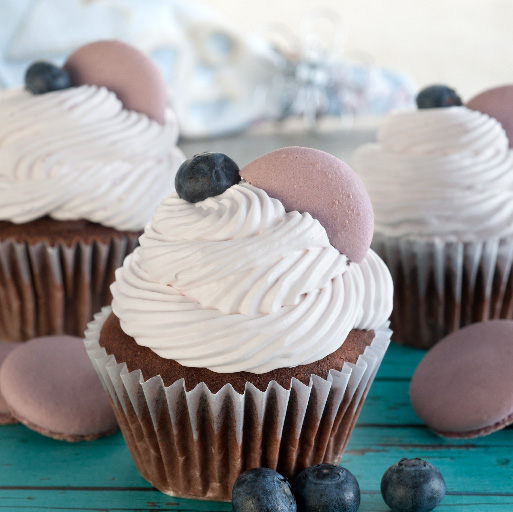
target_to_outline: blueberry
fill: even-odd
[[[25,83],[26,89],[36,95],[58,90],[65,89],[71,87],[71,83],[69,75],[64,69],[58,67],[51,63],[42,61],[37,61],[30,65],[25,74]]]
[[[344,468],[330,464],[318,464],[302,471],[294,480],[293,489],[297,502],[298,512],[356,512],[360,504],[360,491],[358,483],[353,474]]]
[[[435,108],[457,106],[462,106],[462,101],[454,89],[444,85],[432,85],[421,90],[416,97],[416,102],[419,109]]]
[[[409,459],[404,458],[389,467],[384,474],[381,481],[381,493],[386,504],[395,512],[428,512],[434,509],[442,500],[445,495],[445,482],[439,471],[431,464],[419,458]]]
[[[291,487],[287,479],[277,472],[267,468],[255,468],[242,473],[236,481],[233,488],[232,497],[232,512],[297,512],[296,502],[292,493]]]
[[[189,202],[194,203],[221,194],[230,187],[240,181],[239,167],[232,159],[222,153],[202,153],[184,162],[178,169],[175,179],[175,187],[179,197]]]

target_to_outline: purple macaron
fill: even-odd
[[[505,131],[509,141],[509,147],[513,148],[513,85],[506,85],[489,89],[480,93],[467,102],[466,106],[470,109],[479,111],[497,119],[502,125]]]
[[[419,417],[428,427],[441,436],[453,438],[472,438],[486,435],[513,423],[513,329],[513,320],[491,320],[470,325],[448,335],[427,352],[416,369],[410,383],[410,398],[413,409]]]
[[[334,156],[316,149],[301,147],[285,147],[266,154],[256,159],[241,169],[240,174],[250,184],[265,190],[268,195],[281,201],[286,211],[306,212],[319,221],[326,231],[331,244],[341,253],[346,255],[350,260],[361,263],[370,246],[374,228],[374,214],[370,198],[362,182],[350,167]]]
[[[126,109],[135,111],[146,115],[161,124],[165,124],[165,116],[167,104],[167,94],[165,82],[158,67],[151,58],[133,46],[117,40],[103,40],[87,44],[74,51],[68,58],[64,65],[64,69],[68,72],[73,86],[88,85],[103,86],[115,93]]]
[[[7,424],[17,423],[17,421],[12,415],[9,408],[7,403],[4,398],[0,386],[0,425]],[[8,344],[6,343],[0,343],[0,367],[10,352],[19,346],[19,344],[13,343]]]
[[[0,369],[0,385],[4,398],[13,417],[28,427],[44,435],[60,440],[72,441],[91,440],[111,433],[117,430],[117,422],[107,396],[88,356],[81,338],[61,335],[36,338],[22,344],[8,354]]]

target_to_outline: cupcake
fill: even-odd
[[[27,70],[25,87],[2,92],[0,96],[0,241],[0,341],[24,340],[38,336],[65,333],[81,337],[92,315],[111,300],[109,286],[114,279],[114,271],[134,248],[145,224],[149,221],[159,201],[173,190],[173,178],[184,157],[176,145],[178,135],[176,119],[165,103],[165,86],[159,71],[149,58],[134,48],[117,41],[101,41],[82,47],[70,56],[62,70],[49,63],[36,63]]]
[[[367,393],[389,343],[388,319],[392,305],[392,282],[385,264],[369,247],[373,226],[373,213],[367,193],[351,169],[331,155],[310,148],[282,148],[259,158],[241,170],[224,154],[201,154],[183,164],[177,174],[176,191],[163,200],[140,240],[140,245],[116,273],[112,307],[104,308],[89,325],[84,343],[109,395],[124,436],[140,474],[162,492],[175,496],[230,501],[233,483],[242,472],[253,467],[270,467],[291,478],[304,468],[324,461],[338,464]]]
[[[513,318],[513,276],[510,271],[513,254],[513,156],[504,130],[496,119],[461,105],[451,90],[441,86],[435,86],[419,93],[419,109],[393,113],[385,118],[378,131],[377,142],[360,147],[354,155],[353,166],[368,190],[374,206],[376,221],[372,247],[384,260],[391,271],[395,286],[394,307],[391,326],[394,332],[394,341],[417,347],[428,348],[454,330],[474,322],[498,318]]]

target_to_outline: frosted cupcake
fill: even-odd
[[[88,327],[85,344],[110,397],[127,443],[141,475],[166,494],[203,499],[229,500],[234,481],[246,469],[262,466],[272,468],[291,478],[305,467],[324,461],[338,464],[369,388],[389,342],[388,318],[392,307],[392,280],[383,262],[369,247],[372,234],[372,210],[366,191],[352,171],[333,156],[310,148],[285,148],[262,156],[241,170],[242,182],[235,164],[223,154],[203,154],[185,163],[177,174],[177,191],[162,201],[140,241],[140,245],[116,273],[112,310],[106,307]],[[347,222],[329,222],[344,215]]]
[[[114,278],[114,271],[137,244],[137,239],[161,199],[173,190],[173,178],[184,157],[176,146],[178,131],[174,115],[165,105],[165,85],[158,69],[150,59],[134,48],[116,41],[102,41],[82,47],[70,56],[63,70],[49,64],[37,64],[28,71],[26,87],[3,92],[0,97],[0,334],[2,340],[22,340],[44,335],[63,333],[81,336],[92,315],[111,300],[109,286]]]
[[[513,277],[510,272],[513,250],[513,155],[508,146],[508,140],[500,124],[487,115],[450,102],[448,108],[423,108],[391,114],[384,121],[378,131],[378,142],[360,147],[354,157],[354,168],[366,186],[373,203],[376,218],[373,248],[385,260],[392,274],[395,286],[394,307],[392,326],[396,342],[421,347],[430,347],[450,332],[474,322],[495,318],[513,318]]]

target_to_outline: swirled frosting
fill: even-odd
[[[400,112],[389,115],[378,130],[378,142],[360,147],[354,155],[353,167],[364,183],[371,198],[375,214],[375,231],[388,236],[403,236],[438,237],[448,240],[474,241],[513,234],[513,152],[509,150],[508,140],[502,127],[495,119],[464,107],[452,107]]]
[[[390,315],[392,306],[392,281],[387,268],[378,256],[370,250],[361,264],[351,263],[330,244],[325,228],[308,213],[286,212],[281,202],[268,196],[263,190],[242,182],[218,196],[196,203],[188,203],[173,193],[162,202],[140,240],[140,247],[127,257],[112,286],[114,312],[120,320],[122,329],[141,345],[149,347],[161,357],[175,360],[185,366],[208,368],[217,372],[233,372],[246,371],[258,373],[315,362],[337,350],[353,328],[372,329],[382,324]]]
[[[3,92],[0,98],[0,218],[20,224],[47,215],[58,220],[84,219],[121,230],[139,230],[148,222],[161,199],[173,190],[175,174],[184,157],[176,145],[178,131],[175,117],[169,110],[166,124],[162,125],[141,114],[123,109],[115,94],[106,89],[93,86],[82,86],[35,96],[20,88]]]

